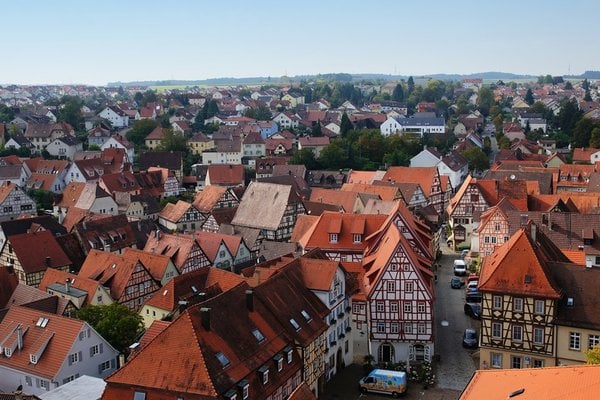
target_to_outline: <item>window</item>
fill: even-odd
[[[135,391],[134,394],[133,400],[146,400],[146,393],[144,392],[139,391]]]
[[[534,313],[539,315],[540,314],[544,314],[544,309],[545,307],[544,300],[535,300],[534,307]]]
[[[501,227],[499,223],[496,223],[494,226],[495,231],[500,231]]]
[[[330,243],[337,243],[338,241],[338,235],[336,233],[332,233],[329,235]]]
[[[92,357],[100,353],[99,345],[97,344],[91,347],[90,348],[90,356]]]
[[[353,313],[360,313],[360,305],[358,304],[353,304]]]
[[[99,365],[99,371],[102,372],[111,369],[110,362],[111,361],[107,361],[100,364]]]
[[[390,326],[390,329],[391,333],[399,333],[399,324],[396,322],[392,322]]]
[[[488,236],[484,236],[484,243],[490,243],[490,237]]]
[[[249,384],[244,384],[242,388],[242,399],[244,400],[248,399],[249,395]]]
[[[230,363],[229,359],[221,352],[217,352],[215,356],[221,364],[223,368],[227,367]]]
[[[289,348],[287,348],[283,350],[287,352],[287,363],[290,364],[292,363],[292,349],[288,347]]]
[[[523,299],[521,298],[514,298],[513,303],[513,311],[516,312],[522,312],[523,310]]]
[[[50,390],[50,382],[46,380],[41,380],[40,383],[40,387],[48,391]]]
[[[517,356],[511,356],[511,368],[515,369],[519,369],[522,368],[522,358]]]
[[[385,323],[383,322],[378,322],[376,326],[377,332],[378,333],[385,333]]]
[[[576,332],[570,332],[569,341],[569,349],[579,351],[580,349],[580,333]]]
[[[495,338],[501,338],[502,332],[502,324],[498,322],[493,322],[492,325],[492,337]]]
[[[588,335],[588,348],[591,349],[595,346],[596,346],[600,345],[600,335]]]
[[[396,289],[396,282],[394,281],[388,281],[387,284],[387,291],[390,292],[394,292]]]
[[[33,364],[37,364],[37,356],[34,354],[30,354],[30,363]]]
[[[362,235],[360,234],[353,234],[353,242],[356,243],[361,243]]]
[[[413,328],[412,323],[404,323],[404,333],[408,334],[412,334],[413,330]]]
[[[79,355],[79,353],[73,353],[69,355],[69,364],[77,363],[77,362],[81,361]]]
[[[28,386],[32,386],[32,380],[31,376],[26,376],[25,379],[25,381]]]
[[[501,310],[502,308],[502,297],[497,295],[494,295],[493,298],[493,309],[497,310]]]
[[[300,330],[300,326],[299,325],[295,319],[291,318],[289,321],[291,325],[295,328],[296,331],[299,331]]]
[[[407,292],[412,292],[413,290],[413,282],[405,282],[404,289]]]
[[[376,304],[376,311],[379,312],[384,312],[385,310],[385,303],[382,301],[378,301]]]
[[[390,311],[393,312],[398,312],[398,303],[394,301],[390,303]]]
[[[256,328],[252,330],[252,333],[256,339],[259,343],[265,340],[265,338],[261,331],[257,328]]]
[[[512,339],[517,342],[521,342],[523,337],[523,329],[521,325],[513,325],[512,334]]]
[[[419,323],[417,326],[417,330],[418,334],[425,334],[426,332],[426,325],[423,323]]]
[[[411,313],[412,311],[412,304],[409,302],[405,302],[403,305],[404,314],[405,313]]]
[[[533,367],[536,368],[540,368],[544,367],[544,360],[540,359],[533,359]]]
[[[278,358],[276,360],[277,364],[277,368],[278,372],[281,372],[283,368],[283,356],[278,356]]]
[[[422,314],[426,312],[426,307],[425,303],[421,302],[419,302],[417,306],[418,306],[418,313]]]
[[[533,340],[534,344],[543,344],[544,342],[544,329],[542,328],[537,327],[533,329]]]
[[[269,380],[269,371],[268,367],[261,367],[259,370],[259,371],[262,375],[262,382],[263,384],[267,384]]]
[[[492,368],[502,368],[502,354],[500,353],[491,353],[491,364]]]

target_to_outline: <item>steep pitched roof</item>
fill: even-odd
[[[312,188],[310,199],[311,202],[335,205],[342,208],[345,213],[353,213],[358,193],[356,192],[351,192],[332,189],[320,188]]]
[[[206,213],[210,213],[221,198],[227,190],[225,186],[211,185],[206,187],[201,191],[196,194],[193,203],[194,207],[201,212]]]
[[[417,183],[420,185],[426,196],[431,196],[432,194],[434,180],[438,173],[437,167],[403,167],[395,166],[388,169],[383,177],[382,181],[404,182]]]
[[[251,182],[243,196],[235,216],[232,221],[232,225],[236,225],[273,230],[277,229],[283,217],[286,208],[291,199],[293,192],[291,186],[260,182]]]
[[[236,185],[240,185],[244,183],[244,167],[241,165],[214,164],[208,166],[207,176],[210,178],[211,185],[223,185],[227,186]]]
[[[402,197],[402,195],[397,187],[391,186],[378,186],[366,183],[346,183],[342,185],[340,190],[344,191],[362,193],[374,194],[378,195],[381,200],[388,201],[392,201]]]
[[[86,297],[82,304],[86,305],[89,304],[91,300],[97,291],[100,285],[98,281],[55,269],[50,268],[45,271],[44,276],[38,288],[43,291],[47,291],[52,285],[57,285],[65,286],[66,281],[69,280],[69,288],[73,288],[86,293]],[[65,291],[66,293],[66,286]]]
[[[127,248],[123,255],[124,259],[134,261],[134,262],[139,260],[150,273],[155,280],[161,281],[165,274],[171,260],[168,256],[153,253],[131,248]]]
[[[49,267],[55,268],[59,268],[71,265],[72,263],[58,243],[51,232],[47,230],[14,235],[8,239],[13,248],[13,251],[17,257],[23,269],[26,273],[31,273],[45,270]],[[32,251],[32,243],[35,243],[35,251]]]
[[[193,207],[192,204],[182,200],[178,200],[175,204],[171,203],[167,203],[160,213],[159,212],[159,217],[171,222],[175,223],[179,221],[185,214],[189,209]]]
[[[144,248],[144,251],[158,254],[170,257],[173,261],[175,265],[180,271],[189,257],[195,243],[195,239],[193,235],[183,234],[179,233],[171,234],[159,232],[157,237],[156,233],[149,236]]]
[[[0,324],[0,337],[7,338],[20,323],[24,332],[23,339],[23,350],[14,352],[11,357],[0,357],[0,365],[30,374],[51,379],[57,375],[68,356],[72,346],[78,339],[78,333],[88,325],[84,321],[60,316],[55,314],[44,313],[34,309],[20,306],[12,306]],[[36,364],[31,364],[29,355],[39,349],[47,340],[47,346],[39,358]],[[36,326],[36,322],[42,317],[47,319],[46,327]],[[11,337],[16,338],[16,332]]]
[[[503,400],[518,389],[523,389],[523,393],[518,395],[519,400],[529,400],[558,398],[581,399],[592,399],[596,397],[600,387],[600,365],[578,365],[576,366],[566,366],[539,368],[515,369],[492,369],[476,371],[461,395],[460,400],[477,400],[481,399],[494,400]]]
[[[550,275],[547,265],[550,258],[538,243],[533,240],[526,228],[521,228],[504,244],[496,249],[492,255],[485,257],[481,270],[479,288],[483,291],[508,294],[515,294],[556,299],[560,297],[560,290]],[[542,233],[536,232],[536,237]]]

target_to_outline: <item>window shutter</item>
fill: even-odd
[[[94,346],[90,347],[89,351],[90,353],[90,358],[93,357],[93,347]]]
[[[87,330],[87,337],[90,338],[91,336],[91,330],[89,327]]]
[[[72,359],[70,355],[68,357],[68,364],[69,366],[72,365]]]
[[[38,378],[36,378],[36,387],[38,387],[39,389],[40,385],[40,379]]]
[[[98,365],[98,374],[101,375],[102,371],[102,363]]]
[[[114,358],[110,360],[110,364],[112,370],[113,369],[116,367],[116,363]]]
[[[103,343],[100,343],[99,346],[99,351],[101,355],[103,352]]]
[[[80,351],[79,350],[78,362],[82,362],[83,358],[82,356],[82,352]]]

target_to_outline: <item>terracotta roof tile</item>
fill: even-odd
[[[179,199],[175,204],[171,203],[167,203],[164,207],[159,214],[159,217],[171,222],[175,223],[179,221],[192,206],[192,204]]]
[[[312,202],[319,202],[339,206],[347,213],[353,213],[354,211],[356,200],[358,196],[358,192],[350,192],[352,193],[344,192],[339,190],[322,188],[313,188],[311,193],[310,200]]]
[[[420,185],[426,196],[431,196],[433,194],[434,182],[435,177],[439,175],[438,172],[437,167],[399,167],[395,166],[388,169],[383,177],[383,181],[418,183]]]
[[[60,246],[53,235],[51,231],[37,231],[39,232],[19,234],[11,236],[9,240],[14,252],[20,263],[23,270],[27,273],[42,271],[46,270],[48,267],[59,268],[72,265],[71,261]],[[34,242],[36,251],[31,251],[31,246]]]
[[[241,165],[229,165],[226,164],[222,165],[208,165],[207,179],[210,178],[210,185],[222,185],[226,186],[239,185],[244,185],[244,167]]]
[[[171,234],[160,232],[158,239],[155,232],[149,236],[143,251],[159,254],[170,257],[180,272],[181,272],[193,249],[195,245],[195,240],[193,235],[183,234],[179,233]]]
[[[83,305],[88,305],[100,286],[99,282],[92,279],[81,277],[77,275],[51,268],[46,270],[46,271],[38,288],[46,293],[50,285],[57,284],[64,285],[68,278],[70,287],[80,290],[88,294],[83,302]]]
[[[213,210],[217,203],[227,191],[227,187],[215,185],[211,185],[206,187],[200,192],[196,193],[193,203],[194,207],[201,212],[205,213],[209,213]]]
[[[346,183],[341,186],[341,191],[375,194],[379,196],[381,200],[390,201],[396,200],[402,197],[401,193],[397,187],[389,186],[378,186],[366,183]]]

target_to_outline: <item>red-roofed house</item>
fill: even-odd
[[[29,197],[20,187],[10,182],[6,182],[0,185],[0,221],[12,220],[25,213],[36,215],[36,202]]]
[[[164,255],[170,257],[180,274],[185,274],[193,271],[211,266],[211,262],[196,241],[193,235],[185,234],[171,234],[163,233],[157,229],[147,240],[144,251],[152,253]]]
[[[326,136],[316,137],[305,136],[300,138],[298,144],[298,150],[306,149],[310,149],[314,154],[317,159],[320,155],[321,151],[327,146],[328,146],[330,142],[329,137]]]
[[[84,306],[93,305],[108,305],[114,302],[108,289],[95,280],[78,276],[78,275],[52,268],[48,268],[45,272],[44,276],[40,282],[39,289],[48,293],[71,301],[78,309]]]
[[[245,186],[244,169],[243,165],[219,164],[214,164],[208,166],[208,168],[205,183],[206,186],[215,185],[230,187]]]
[[[444,197],[444,192],[441,186],[441,179],[437,167],[389,167],[382,179],[384,181],[398,183],[418,183],[428,199],[428,205],[433,205],[437,212],[442,214],[445,208]]]
[[[194,230],[201,227],[202,224],[207,218],[199,212],[192,204],[181,200],[180,200],[175,204],[171,203],[167,203],[160,213],[158,221],[160,225],[171,231],[176,231],[183,232],[189,230]]]
[[[42,312],[28,307],[12,306],[0,324],[0,341],[3,346],[3,354],[0,358],[0,388],[15,388],[15,384],[21,384],[25,393],[40,395],[76,379],[81,375],[104,378],[116,370],[118,352],[85,321]]]

